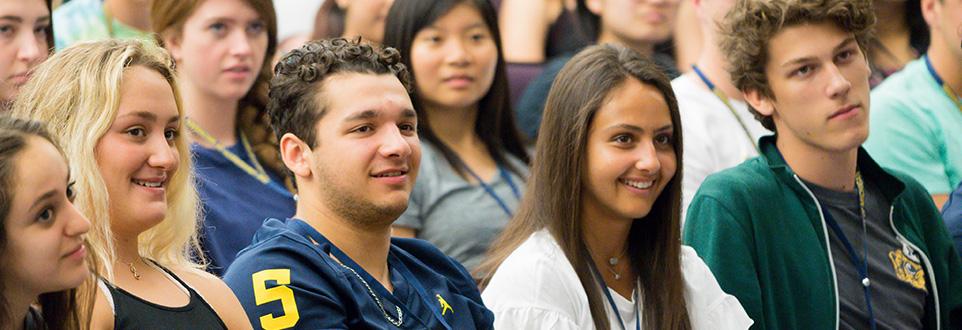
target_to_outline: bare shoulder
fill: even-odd
[[[101,330],[114,329],[114,310],[104,292],[97,286],[96,291],[94,304],[91,319],[90,329],[95,330]]]
[[[209,273],[197,269],[182,267],[175,267],[170,269],[180,278],[194,289],[215,311],[230,329],[251,329],[251,325],[249,320],[239,301],[227,285],[219,278]]]

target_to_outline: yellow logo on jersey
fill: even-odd
[[[454,313],[453,309],[445,300],[440,294],[436,294],[436,298],[438,299],[440,307],[442,310],[441,315],[442,313],[442,317],[449,309],[452,313]]]
[[[896,249],[889,252],[889,256],[898,279],[910,284],[915,288],[927,291],[926,288],[925,274],[921,265],[907,257],[901,249]]]

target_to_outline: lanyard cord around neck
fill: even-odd
[[[746,124],[742,120],[735,109],[731,104],[730,100],[725,93],[712,82],[697,66],[693,64],[692,67],[694,71],[701,80],[712,92],[727,108],[739,124],[748,140],[759,154],[761,153],[755,140],[749,131]]]
[[[257,159],[245,135],[241,132],[240,139],[243,147],[254,166],[253,168],[238,156],[223,146],[220,142],[189,117],[186,121],[186,126],[194,133],[216,149],[227,159],[236,166],[263,184],[269,184],[271,180],[267,173]]]
[[[466,164],[462,162],[462,166],[468,174],[472,176],[486,192],[489,195],[496,201],[509,218],[513,216],[513,213],[506,203],[494,190],[491,186],[485,183],[483,179]],[[507,170],[502,165],[497,165],[500,176],[504,179],[511,189],[514,196],[520,201],[521,196],[520,192],[517,186],[516,186]]]
[[[602,276],[595,265],[593,263],[588,266],[592,269],[594,276],[599,284],[602,292],[605,296],[617,319],[622,330],[626,330],[627,328],[623,320],[611,294]],[[640,298],[639,293],[640,290],[636,278],[636,285],[632,295],[635,311],[636,330],[640,330],[640,317],[641,311],[639,307],[639,302]]]
[[[925,54],[924,58],[927,69],[936,82],[942,89],[945,94],[954,104],[962,112],[962,100],[954,91],[938,74],[935,70],[929,56]]]
[[[868,265],[866,225],[867,219],[865,207],[865,192],[864,183],[860,171],[856,171],[855,183],[855,187],[858,197],[859,210],[862,228],[862,243],[863,251],[861,259],[857,254],[852,244],[843,231],[838,223],[824,207],[822,210],[826,222],[842,242],[845,248],[851,262],[862,279],[861,282],[869,320],[870,326],[872,330],[876,330],[876,322],[871,301],[871,283],[869,278]]]

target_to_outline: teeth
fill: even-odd
[[[390,172],[377,175],[375,176],[378,177],[392,177],[401,176],[403,172],[397,171],[393,172]]]
[[[158,188],[162,186],[164,184],[161,182],[148,182],[144,181],[134,180],[133,182],[138,185],[151,188]]]
[[[622,179],[621,182],[629,186],[639,189],[645,189],[649,188],[653,185],[654,181],[634,181]]]

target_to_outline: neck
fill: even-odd
[[[706,33],[706,43],[696,63],[696,65],[707,78],[730,99],[744,101],[743,93],[736,88],[731,80],[731,76],[725,69],[725,57],[717,47],[709,46],[714,44],[713,38]],[[702,81],[699,77],[698,81]],[[694,72],[689,74],[695,74]]]
[[[148,4],[142,1],[126,0],[104,0],[104,8],[109,11],[113,18],[128,26],[135,28],[141,31],[150,31],[151,27],[149,7]]]
[[[236,127],[238,104],[238,100],[225,100],[214,97],[201,92],[190,83],[188,79],[181,79],[182,83],[180,89],[185,107],[186,116],[196,123],[224,146],[230,146],[236,143]],[[207,147],[213,147],[203,139],[195,138],[194,142]]]
[[[849,192],[854,191],[854,183],[857,166],[857,158],[858,148],[841,152],[823,150],[798,141],[788,135],[782,136],[781,133],[775,143],[788,165],[801,179],[832,190]]]
[[[322,204],[317,196],[306,196],[302,194],[297,204],[295,217],[304,221],[320,233],[376,279],[386,288],[391,288],[387,260],[391,242],[391,227],[388,225],[375,228],[359,226],[357,221],[345,218]]]
[[[446,108],[427,106],[425,107],[430,118],[430,128],[443,143],[456,150],[460,149],[465,146],[471,146],[480,142],[475,130],[478,114],[477,105],[465,108]]]
[[[933,38],[927,53],[933,67],[944,83],[948,84],[953,91],[958,95],[962,95],[962,62],[953,57],[952,51],[944,44]],[[954,47],[958,47],[957,43]]]
[[[583,206],[582,217],[582,231],[587,247],[591,253],[593,260],[600,270],[608,266],[608,259],[625,255],[628,237],[633,220],[631,219],[624,219],[607,216],[589,204]]]
[[[603,30],[599,36],[597,44],[613,43],[628,47],[642,55],[651,56],[654,52],[654,45],[656,44],[642,41],[625,40],[618,37],[609,31]]]

